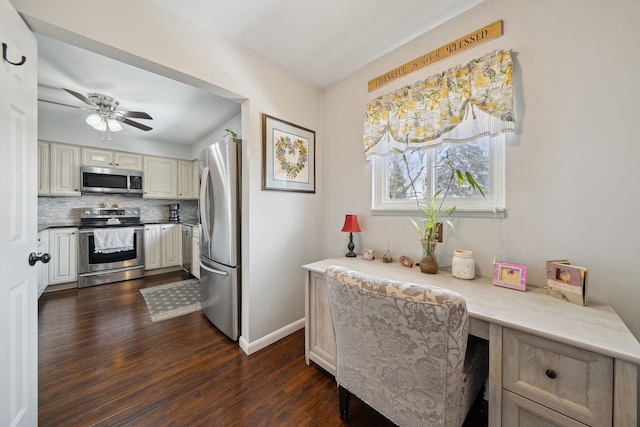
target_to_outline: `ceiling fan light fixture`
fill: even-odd
[[[115,132],[121,131],[122,130],[122,126],[120,125],[119,121],[113,118],[109,118],[107,121],[108,126],[110,130],[110,131]]]
[[[103,123],[103,119],[102,118],[99,114],[95,113],[89,115],[86,120],[86,123],[93,127],[97,130],[101,130],[100,127]]]

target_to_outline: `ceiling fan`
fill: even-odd
[[[97,130],[102,131],[116,132],[122,129],[120,122],[135,127],[144,131],[150,131],[152,128],[146,125],[130,119],[131,118],[152,120],[151,116],[145,112],[118,110],[119,101],[112,97],[97,93],[88,93],[87,96],[66,88],[62,88],[67,92],[74,96],[90,107],[80,107],[41,99],[41,101],[59,105],[82,109],[88,111],[93,111],[93,113],[87,117],[86,122]]]

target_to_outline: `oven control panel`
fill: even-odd
[[[81,208],[81,219],[84,218],[140,218],[140,208]]]

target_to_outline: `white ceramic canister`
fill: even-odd
[[[475,275],[475,261],[473,257],[473,252],[469,250],[465,250],[455,249],[452,261],[452,276],[463,279],[474,279]]]

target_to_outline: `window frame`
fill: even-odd
[[[506,211],[505,192],[506,170],[506,138],[505,134],[489,137],[490,153],[491,188],[489,195],[484,199],[480,194],[467,198],[448,198],[443,205],[444,208],[456,205],[456,211],[452,216],[467,217],[504,216]],[[415,200],[411,199],[405,200],[390,200],[385,196],[388,192],[388,175],[386,158],[382,156],[373,156],[371,160],[372,182],[372,200],[371,211],[372,215],[383,215],[414,216],[418,214]],[[433,147],[426,149],[433,151]],[[429,181],[433,186],[433,179]],[[427,158],[432,159],[433,155]]]

